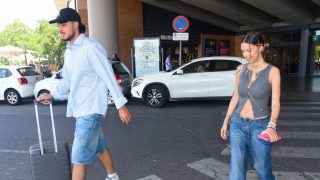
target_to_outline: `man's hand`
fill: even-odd
[[[52,101],[53,98],[51,94],[49,93],[44,93],[37,97],[36,99],[37,101],[43,104],[48,105],[50,101]]]
[[[124,106],[122,106],[119,110],[119,116],[122,122],[126,124],[128,124],[131,120],[131,114],[128,109]]]

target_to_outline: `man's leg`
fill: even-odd
[[[86,169],[86,165],[84,164],[73,164],[72,180],[85,180]]]
[[[99,157],[99,158],[105,169],[105,171],[107,174],[111,174],[115,173],[115,170],[113,164],[111,155],[108,149],[107,149],[103,151],[102,151]]]
[[[93,114],[89,115],[82,116],[77,118],[74,139],[72,148],[71,159],[73,165],[72,180],[84,180],[86,173],[86,164],[92,163],[96,155],[97,146],[99,141],[99,132],[101,128],[101,122],[103,115]]]

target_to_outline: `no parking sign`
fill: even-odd
[[[172,26],[175,31],[179,33],[181,33],[187,31],[189,27],[189,21],[187,17],[180,15],[176,17],[175,17],[173,21],[172,22]]]

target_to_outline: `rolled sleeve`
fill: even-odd
[[[117,109],[120,109],[122,107],[128,102],[126,98],[125,97],[121,97],[116,99],[115,98],[114,102]]]

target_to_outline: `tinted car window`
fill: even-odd
[[[20,68],[16,70],[22,75],[20,76],[31,76],[40,75],[34,68],[30,67],[23,67],[25,68]]]
[[[215,71],[225,71],[236,70],[236,69],[240,63],[236,61],[224,60],[217,60],[219,61],[215,61],[214,70]]]
[[[13,74],[7,69],[5,69],[1,68],[0,71],[0,78],[5,78],[10,76]]]
[[[192,63],[188,65],[183,68],[182,67],[183,73],[195,73],[197,68],[197,63],[195,62],[196,63]]]
[[[129,73],[123,68],[123,66],[119,63],[113,63],[112,66],[113,70],[115,74],[125,75]]]
[[[195,73],[208,72],[209,70],[209,61],[198,61],[200,62],[195,62],[191,64],[190,64],[182,69],[184,73]]]

